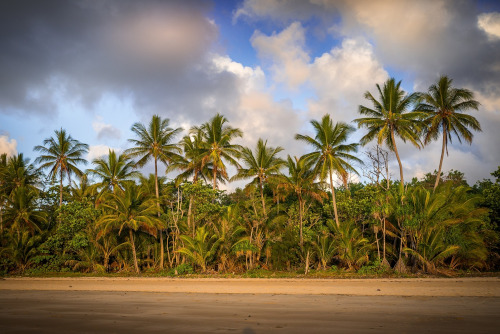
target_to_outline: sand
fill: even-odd
[[[392,333],[496,333],[500,327],[500,279],[496,278],[327,280],[285,279],[163,279],[156,278],[35,278],[0,279],[0,333],[136,333],[317,333]]]
[[[0,290],[49,290],[82,291],[114,291],[159,292],[252,294],[275,294],[340,295],[385,296],[471,296],[500,297],[500,277],[486,277],[484,278],[460,278],[456,279],[442,278],[396,279],[210,279],[140,278],[8,278],[0,280]]]

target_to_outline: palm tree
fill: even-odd
[[[313,161],[315,165],[315,170],[320,179],[325,180],[328,174],[330,183],[330,189],[332,193],[332,199],[335,221],[339,228],[339,221],[337,211],[335,192],[332,175],[335,171],[340,177],[344,175],[349,171],[357,173],[349,161],[363,162],[350,153],[357,152],[358,143],[345,144],[349,135],[356,131],[353,127],[342,122],[336,123],[334,126],[329,114],[325,114],[320,122],[312,119],[311,123],[316,133],[314,138],[305,135],[297,134],[294,139],[304,141],[313,147],[314,151],[304,156],[304,158]]]
[[[177,252],[183,254],[187,257],[193,262],[198,265],[202,268],[202,272],[206,272],[207,267],[207,263],[212,257],[216,255],[219,246],[223,240],[220,238],[218,238],[216,234],[212,234],[207,231],[206,227],[202,226],[196,230],[196,234],[194,238],[184,235],[179,236],[183,242],[185,246],[177,250]]]
[[[42,155],[36,158],[35,163],[41,163],[40,169],[45,169],[50,168],[49,177],[55,180],[59,173],[60,189],[60,195],[59,206],[62,207],[63,181],[64,176],[68,176],[67,177],[71,186],[71,174],[81,175],[82,171],[76,165],[80,163],[85,164],[88,162],[81,157],[88,152],[88,145],[80,142],[74,139],[62,128],[59,130],[55,130],[55,137],[48,138],[44,140],[43,145],[39,145],[34,148],[35,151],[43,153]]]
[[[15,189],[9,197],[7,197],[7,202],[4,219],[12,228],[16,230],[18,234],[27,229],[34,235],[36,230],[41,232],[40,224],[47,222],[47,213],[38,209],[37,201],[39,200],[38,191],[24,186],[22,186]]]
[[[400,88],[401,81],[396,83],[394,78],[387,80],[382,88],[377,84],[376,86],[379,93],[379,101],[368,91],[365,94],[365,98],[373,103],[373,109],[359,105],[359,113],[370,117],[354,119],[359,128],[364,127],[368,129],[368,133],[360,139],[363,146],[376,137],[379,146],[384,141],[389,149],[394,152],[398,161],[400,172],[401,192],[404,192],[404,185],[403,168],[396,144],[396,135],[405,142],[408,141],[418,148],[420,148],[420,141],[419,137],[421,126],[420,120],[424,115],[419,111],[408,112],[409,107],[417,102],[419,95],[416,93],[408,94]]]
[[[299,235],[301,248],[303,245],[303,219],[305,208],[306,195],[307,196],[322,202],[322,197],[326,196],[321,190],[319,184],[315,182],[316,176],[317,175],[313,168],[314,161],[303,158],[304,157],[292,159],[289,155],[287,159],[288,176],[281,176],[278,184],[278,188],[284,189],[287,193],[296,195],[299,202],[299,218],[300,230]]]
[[[428,92],[421,95],[423,101],[417,108],[428,114],[424,122],[427,126],[424,130],[424,144],[428,144],[432,140],[436,140],[442,132],[442,149],[439,167],[434,187],[434,191],[439,183],[445,150],[448,154],[447,148],[448,142],[452,143],[452,133],[456,136],[460,143],[462,138],[470,144],[473,138],[473,133],[469,130],[481,131],[481,126],[475,117],[464,113],[470,110],[477,110],[480,103],[474,99],[474,95],[472,91],[465,89],[456,88],[452,86],[452,80],[446,76],[440,76],[438,83],[430,86]]]
[[[124,185],[124,190],[119,190],[115,193],[110,193],[110,201],[103,203],[103,207],[111,212],[99,218],[98,225],[103,228],[104,233],[117,228],[119,236],[123,229],[128,229],[129,235],[129,240],[131,245],[134,261],[134,266],[137,273],[139,273],[136,250],[134,239],[134,231],[142,230],[152,235],[156,235],[156,231],[161,226],[161,220],[157,217],[158,209],[155,202],[147,197],[141,188],[132,183]]]
[[[16,156],[8,157],[4,167],[0,171],[0,177],[2,181],[0,183],[0,192],[8,196],[16,189],[20,187],[28,187],[34,190],[40,179],[40,172],[36,170],[34,166],[29,163],[29,159],[25,159],[22,153],[20,153]]]
[[[93,163],[97,167],[94,169],[89,169],[89,173],[96,176],[101,179],[100,185],[102,188],[101,192],[108,190],[112,190],[113,192],[118,188],[122,189],[125,182],[133,180],[134,177],[139,177],[140,173],[134,170],[134,162],[125,154],[120,154],[118,158],[114,150],[109,150],[108,158],[99,158],[94,160]]]
[[[212,173],[211,164],[204,163],[202,159],[203,153],[203,145],[204,147],[202,132],[198,131],[190,135],[184,136],[180,142],[185,156],[178,156],[168,167],[168,171],[179,170],[183,171],[176,177],[176,184],[191,178],[193,183],[196,183],[201,176],[205,180],[211,177]]]
[[[203,166],[209,163],[212,163],[212,173],[213,189],[217,189],[217,180],[219,175],[224,179],[229,179],[224,161],[225,160],[230,164],[238,168],[239,165],[236,159],[239,158],[242,147],[231,143],[232,140],[243,135],[242,130],[224,124],[229,121],[224,116],[217,114],[210,120],[199,127],[194,127],[190,130],[192,134],[199,135],[203,138],[203,143],[201,155],[200,155]]]
[[[169,127],[169,119],[162,119],[157,115],[154,114],[147,128],[142,123],[135,123],[131,129],[136,135],[138,139],[130,139],[128,140],[136,146],[125,151],[131,158],[139,158],[136,165],[140,167],[144,166],[148,161],[153,160],[155,169],[155,190],[158,209],[160,205],[159,200],[158,175],[158,161],[162,162],[166,164],[172,161],[179,155],[180,149],[177,144],[172,143],[175,136],[181,132],[183,128],[178,128],[174,129]],[[163,232],[163,228],[160,228],[160,268],[163,269],[164,257]],[[160,215],[160,209],[157,214]]]
[[[254,152],[250,148],[244,147],[241,152],[241,158],[246,166],[247,167],[238,169],[238,173],[230,180],[239,180],[253,177],[254,179],[251,183],[257,183],[259,187],[264,216],[267,216],[266,211],[264,195],[263,191],[264,185],[269,178],[272,178],[279,174],[281,168],[285,166],[287,163],[276,155],[285,149],[281,147],[267,147],[267,140],[265,141],[259,138]]]

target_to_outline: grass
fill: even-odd
[[[438,275],[432,275],[421,273],[411,273],[403,274],[392,271],[388,271],[381,273],[362,272],[364,273],[351,272],[343,270],[311,270],[306,276],[303,271],[275,271],[263,269],[254,269],[243,273],[211,273],[207,274],[197,273],[177,275],[171,270],[155,271],[152,270],[138,274],[131,272],[109,273],[90,273],[68,272],[32,272],[28,274],[14,274],[4,275],[1,277],[24,277],[47,278],[59,278],[98,277],[108,278],[131,277],[159,277],[191,278],[274,278],[292,279],[290,278],[309,279],[355,279],[378,278],[420,278],[443,277],[500,277],[500,272],[481,272],[459,271],[454,272],[452,276]]]

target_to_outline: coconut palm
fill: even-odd
[[[212,164],[212,175],[213,189],[217,189],[217,181],[220,176],[225,180],[229,178],[224,160],[235,167],[240,167],[236,159],[240,157],[240,153],[242,149],[241,145],[232,144],[231,141],[238,137],[242,137],[243,133],[240,129],[225,125],[228,121],[224,116],[217,114],[212,119],[198,127],[194,127],[190,130],[192,134],[201,136],[202,140],[202,151],[200,155],[203,166],[210,163]]]
[[[141,188],[132,183],[129,183],[124,186],[124,190],[119,189],[114,193],[110,193],[110,200],[103,203],[103,207],[109,211],[98,220],[98,227],[102,228],[103,233],[113,230],[118,230],[118,236],[125,228],[129,233],[129,240],[132,249],[135,271],[139,273],[136,250],[134,239],[134,232],[141,230],[155,236],[157,231],[161,224],[161,222],[157,215],[158,209],[154,200],[148,198]]]
[[[288,176],[281,176],[278,182],[278,188],[283,190],[289,194],[294,194],[297,196],[299,204],[299,218],[300,230],[299,228],[300,246],[302,247],[304,243],[303,232],[303,218],[305,211],[305,206],[306,198],[309,197],[319,201],[321,201],[326,194],[322,191],[319,183],[315,182],[316,177],[316,173],[314,170],[314,163],[312,160],[301,157],[300,159],[288,156],[287,160]]]
[[[118,187],[123,190],[123,186],[125,182],[133,180],[133,178],[139,177],[140,173],[134,170],[134,162],[125,154],[121,154],[117,156],[114,150],[109,150],[109,155],[105,158],[100,158],[94,159],[93,164],[96,165],[96,168],[88,170],[90,174],[98,177],[101,181],[99,185],[102,189],[101,192],[108,190],[115,191]]]
[[[238,180],[250,178],[254,177],[252,183],[257,183],[259,187],[264,216],[267,216],[264,195],[264,185],[269,178],[273,178],[280,173],[280,169],[286,165],[285,161],[277,156],[280,152],[284,150],[282,147],[268,147],[266,142],[259,138],[256,147],[254,151],[247,147],[242,148],[241,157],[246,168],[240,168],[235,176],[230,180]]]
[[[0,171],[0,177],[2,181],[0,183],[0,192],[8,196],[16,189],[20,187],[27,187],[33,189],[35,189],[40,179],[40,173],[29,163],[29,159],[25,159],[22,153],[20,153],[16,156],[12,156],[7,159],[4,167]]]
[[[39,145],[34,148],[35,151],[43,153],[42,155],[36,158],[35,163],[41,163],[40,169],[46,169],[50,168],[49,177],[55,180],[57,175],[59,175],[60,187],[60,193],[59,206],[62,207],[63,183],[63,178],[67,176],[70,186],[71,184],[71,174],[81,175],[82,171],[76,166],[79,164],[86,164],[87,162],[83,157],[88,151],[88,145],[82,143],[77,140],[72,138],[62,127],[60,130],[55,130],[55,136],[44,140],[43,145]]]
[[[33,189],[22,186],[15,189],[7,199],[6,204],[6,209],[4,215],[4,221],[20,234],[21,231],[28,230],[34,235],[36,231],[41,231],[40,225],[48,220],[46,212],[39,210],[37,203],[39,197],[37,191]]]
[[[427,144],[432,140],[436,140],[442,132],[442,148],[440,162],[434,187],[434,191],[439,183],[445,151],[448,155],[447,146],[449,141],[451,144],[453,133],[458,139],[460,143],[463,139],[470,144],[473,138],[472,130],[477,131],[481,131],[481,126],[476,118],[465,113],[470,110],[477,110],[479,105],[478,101],[474,100],[474,95],[472,91],[461,88],[456,88],[452,86],[452,80],[446,76],[440,76],[438,83],[430,86],[427,93],[422,94],[422,103],[418,105],[418,109],[428,113],[424,121],[427,126],[424,129],[424,143]]]
[[[352,161],[362,163],[362,161],[350,153],[357,152],[358,143],[345,144],[349,135],[353,133],[355,129],[343,122],[339,122],[334,125],[329,115],[327,113],[320,122],[312,119],[311,123],[316,133],[314,138],[305,135],[297,134],[294,139],[303,141],[313,147],[314,151],[304,156],[304,158],[313,161],[315,165],[315,171],[322,181],[329,176],[330,187],[334,212],[335,221],[338,227],[339,223],[333,180],[333,172],[342,177],[348,172],[352,172],[357,173],[355,169],[351,164]]]
[[[421,147],[419,136],[422,125],[420,120],[423,116],[423,113],[416,111],[408,112],[409,108],[417,102],[419,95],[416,93],[408,94],[400,88],[401,81],[396,83],[395,78],[388,79],[382,88],[377,84],[376,86],[379,93],[379,101],[368,90],[365,94],[365,98],[373,103],[373,108],[359,105],[359,113],[369,117],[354,119],[359,128],[364,127],[368,129],[368,133],[362,137],[361,144],[364,145],[376,138],[378,144],[385,143],[390,150],[394,152],[398,161],[400,172],[400,182],[401,192],[404,192],[404,185],[403,168],[396,143],[396,136],[400,138],[404,142],[408,141],[418,148]]]
[[[151,120],[147,128],[142,123],[135,123],[131,129],[136,135],[138,139],[128,139],[135,146],[125,151],[131,158],[140,158],[135,165],[142,167],[148,162],[154,160],[155,176],[155,189],[158,208],[159,208],[158,170],[158,162],[162,162],[166,164],[176,159],[181,151],[179,147],[173,140],[182,130],[182,128],[176,128],[174,129],[169,127],[169,119],[161,119],[159,115],[154,115]],[[163,269],[164,257],[163,234],[163,228],[160,228],[160,268]]]

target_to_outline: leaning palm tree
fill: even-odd
[[[200,135],[203,139],[202,151],[200,156],[203,165],[212,163],[212,175],[213,189],[217,189],[217,182],[218,178],[228,179],[227,169],[224,160],[238,169],[239,165],[236,159],[240,158],[240,153],[242,148],[240,145],[232,144],[231,141],[238,137],[242,137],[243,133],[240,129],[225,125],[228,121],[224,116],[217,114],[212,119],[198,127],[192,127],[191,134]]]
[[[434,191],[439,183],[443,160],[445,152],[448,154],[447,148],[448,142],[452,143],[452,133],[456,136],[460,143],[462,138],[470,144],[473,138],[472,130],[477,131],[481,131],[481,125],[475,117],[464,113],[470,110],[477,110],[480,103],[474,99],[474,95],[472,91],[466,89],[456,88],[452,86],[452,80],[446,76],[441,76],[437,84],[430,85],[428,92],[421,95],[422,99],[422,103],[417,108],[428,114],[424,122],[427,126],[424,130],[424,143],[427,144],[432,140],[436,140],[442,132],[442,149],[440,162],[434,187]]]
[[[140,158],[135,165],[142,167],[148,162],[154,160],[155,176],[155,190],[158,208],[160,207],[159,200],[158,175],[158,162],[162,162],[166,164],[172,161],[181,151],[177,144],[173,143],[175,136],[181,132],[183,128],[176,128],[174,129],[169,127],[169,119],[161,119],[159,115],[154,115],[151,120],[147,128],[142,123],[136,123],[132,126],[132,130],[136,135],[138,139],[128,139],[135,146],[125,151],[131,158]],[[160,228],[160,268],[163,269],[164,257],[163,232],[163,228]],[[158,215],[160,214],[158,209]]]
[[[134,239],[134,231],[142,230],[152,235],[156,235],[157,230],[161,224],[161,220],[157,217],[158,209],[154,200],[148,198],[141,188],[132,183],[129,183],[124,186],[124,190],[118,189],[116,193],[110,193],[110,200],[103,203],[103,207],[108,210],[109,213],[101,217],[98,222],[98,227],[102,228],[103,233],[107,233],[111,230],[118,230],[119,236],[125,228],[129,233],[129,239],[132,250],[135,270],[139,273],[136,250]]]
[[[279,146],[275,148],[267,146],[267,140],[265,141],[259,138],[255,149],[253,152],[249,147],[244,147],[241,152],[241,158],[246,166],[246,168],[240,168],[235,176],[230,180],[238,180],[250,178],[254,177],[252,183],[257,183],[259,187],[264,216],[267,216],[263,189],[265,184],[269,178],[272,178],[279,174],[281,168],[282,168],[286,165],[286,161],[276,156],[285,149]]]
[[[359,128],[364,127],[368,129],[368,133],[362,137],[361,144],[365,145],[373,139],[377,139],[378,144],[385,142],[388,148],[395,153],[399,166],[400,172],[401,192],[404,192],[404,185],[403,168],[396,143],[396,135],[405,142],[408,141],[418,148],[421,147],[419,136],[422,127],[420,119],[424,116],[423,113],[416,111],[408,112],[409,108],[417,102],[419,95],[416,93],[408,94],[400,88],[401,81],[396,83],[394,78],[387,80],[382,88],[377,84],[376,86],[379,93],[379,101],[368,90],[365,94],[365,98],[373,103],[373,108],[359,105],[359,113],[369,117],[354,119]]]
[[[334,126],[329,114],[325,114],[320,122],[312,119],[311,123],[316,133],[314,138],[305,135],[297,134],[294,139],[303,141],[313,147],[314,151],[305,155],[304,158],[313,161],[315,165],[315,171],[322,181],[329,177],[335,221],[339,228],[339,224],[333,179],[333,173],[342,176],[349,172],[357,173],[355,169],[351,164],[352,161],[362,163],[362,161],[350,153],[357,152],[358,144],[354,143],[346,144],[349,135],[353,133],[356,129],[342,122],[338,122]]]
[[[98,177],[101,181],[99,186],[102,187],[101,192],[108,190],[115,191],[117,187],[123,190],[124,183],[140,176],[139,172],[134,170],[134,162],[125,154],[121,154],[117,156],[114,150],[109,150],[108,158],[100,158],[94,159],[93,164],[96,165],[96,168],[88,170],[89,173]]]
[[[63,178],[67,176],[70,186],[71,184],[71,174],[81,175],[82,171],[76,166],[81,163],[86,165],[87,161],[83,157],[84,154],[88,152],[88,145],[80,142],[74,139],[62,128],[59,130],[55,130],[55,137],[48,138],[44,140],[43,145],[39,145],[34,148],[35,151],[43,153],[42,155],[36,158],[35,163],[41,163],[40,169],[45,169],[50,168],[49,177],[55,180],[59,173],[60,189],[60,193],[59,206],[62,207],[63,183]]]

